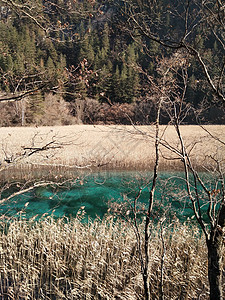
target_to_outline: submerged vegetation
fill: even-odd
[[[128,299],[144,299],[144,294],[140,269],[138,248],[132,225],[119,218],[115,219],[111,216],[106,217],[102,220],[97,219],[93,222],[82,223],[83,212],[81,209],[73,220],[61,219],[55,220],[51,217],[44,217],[37,222],[35,218],[28,220],[8,220],[1,219],[0,248],[0,289],[2,299]],[[200,237],[200,230],[195,227],[190,228],[187,224],[180,224],[178,220],[174,220],[167,228],[162,224],[155,227],[152,226],[150,241],[149,256],[150,261],[149,268],[150,288],[153,299],[159,299],[163,288],[164,299],[204,299],[208,297],[209,289],[207,278],[207,252],[203,237]],[[138,226],[143,231],[143,223]]]

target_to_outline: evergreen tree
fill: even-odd
[[[113,100],[114,101],[116,102],[120,102],[121,94],[121,81],[119,67],[117,64],[116,67],[115,71],[112,76],[111,92],[111,96]]]
[[[104,50],[107,55],[110,49],[109,31],[109,27],[108,23],[105,23],[102,36],[102,47]]]
[[[38,91],[31,95],[30,94],[29,100],[26,111],[25,119],[26,123],[40,125],[41,119],[44,113],[44,109],[43,111],[44,105],[44,98],[41,92]]]
[[[48,75],[51,79],[54,75],[55,73],[55,65],[51,57],[52,56],[49,56],[47,61],[46,63],[46,67]]]
[[[25,64],[24,66],[25,59],[25,55],[22,53],[17,53],[15,57],[14,65],[13,69],[14,69],[15,74],[20,74],[22,75],[24,73],[25,69]]]

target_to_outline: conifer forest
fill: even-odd
[[[69,0],[39,1],[10,1],[2,0],[0,4],[0,87],[1,98],[0,107],[2,117],[0,126],[24,125],[28,124],[45,125],[82,123],[87,124],[130,124],[131,120],[136,124],[149,124],[155,120],[155,90],[153,82],[161,81],[163,70],[162,65],[176,65],[177,59],[176,74],[171,78],[170,86],[176,78],[176,85],[173,89],[183,89],[183,72],[187,74],[185,100],[190,107],[189,117],[186,118],[186,123],[224,123],[224,111],[217,103],[204,75],[204,70],[195,58],[182,49],[165,48],[163,44],[143,33],[145,27],[131,22],[131,12],[143,15],[147,12],[148,17],[144,22],[152,23],[155,31],[163,41],[170,41],[181,38],[185,24],[185,16],[187,1],[172,1],[165,0],[153,1],[154,9],[147,10],[144,1],[126,1],[112,0],[108,1],[92,0],[75,1]],[[224,58],[223,40],[224,32],[220,36],[209,33],[204,17],[200,12],[197,1],[190,1],[189,27],[193,26],[189,33],[188,39],[201,55],[214,78],[219,77],[220,70],[218,65]],[[168,123],[168,118],[162,116],[161,123]],[[60,110],[61,117],[55,117]],[[18,97],[18,101],[9,101]]]

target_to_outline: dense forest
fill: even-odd
[[[202,68],[193,58],[181,51],[175,52],[166,48],[156,41],[147,38],[136,28],[130,28],[128,24],[129,14],[126,14],[126,2],[117,0],[105,1],[97,0],[69,1],[43,1],[39,0],[34,2],[32,7],[26,8],[26,1],[0,1],[0,92],[3,100],[18,97],[18,101],[0,101],[0,109],[1,115],[0,126],[25,125],[29,124],[46,125],[84,123],[129,124],[133,122],[137,124],[147,124],[155,121],[155,89],[152,81],[159,82],[162,77],[162,70],[161,65],[170,64],[171,57],[180,61],[185,60],[185,70],[188,76],[185,94],[185,100],[190,107],[190,112],[185,121],[186,123],[224,123],[224,110],[218,106],[210,89],[205,81]],[[209,34],[206,39],[205,28],[201,22],[194,34],[190,37],[195,46],[202,54],[205,61],[210,64],[210,71],[217,76],[218,72],[217,63],[224,58],[224,50],[216,38]],[[160,20],[161,31],[174,36],[179,36],[182,26],[182,19],[177,17],[178,13],[182,16],[182,10],[174,0],[174,15],[170,7],[172,1],[160,0],[154,12],[149,11],[149,19]],[[176,67],[176,89],[183,89],[183,67]],[[168,123],[168,117],[161,115],[161,123]],[[171,78],[171,85],[170,89],[175,89]],[[170,97],[175,97],[173,92]]]

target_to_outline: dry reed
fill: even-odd
[[[28,221],[20,220],[1,221],[0,248],[0,299],[123,299],[143,299],[142,279],[135,236],[132,228],[125,220],[114,219],[111,215],[102,220],[97,220],[84,224],[78,214],[76,218],[70,220],[64,219],[55,220],[51,217],[44,217],[38,221],[34,219]],[[163,239],[166,249],[164,267],[164,293],[165,299],[207,299],[208,295],[207,268],[207,256],[203,238],[201,238],[197,228],[190,229],[187,225],[182,225],[177,220],[163,231]],[[159,299],[162,250],[162,240],[159,226],[152,231],[150,243],[150,265],[149,269],[151,294],[153,299]]]
[[[20,163],[24,165],[30,164],[41,167],[64,166],[80,169],[98,167],[102,168],[137,169],[142,169],[151,170],[154,165],[154,144],[155,130],[154,126],[110,126],[74,125],[72,126],[40,127],[40,128],[23,127],[17,128],[0,128],[0,155],[1,167],[9,167],[16,164],[17,168]],[[204,126],[206,130],[199,126],[187,126],[181,126],[181,130],[185,145],[194,165],[208,167],[214,162],[210,157],[216,158],[215,152],[219,160],[224,160],[224,144],[217,139],[224,140],[224,126],[220,125],[208,126]],[[175,170],[182,166],[178,156],[167,149],[168,144],[179,150],[179,142],[175,130],[173,126],[160,126],[160,133],[161,142],[167,147],[160,145],[160,167],[169,170]],[[40,148],[44,148],[44,151],[35,151],[31,156],[28,149],[33,149]],[[50,147],[47,151],[44,146],[50,143]]]

